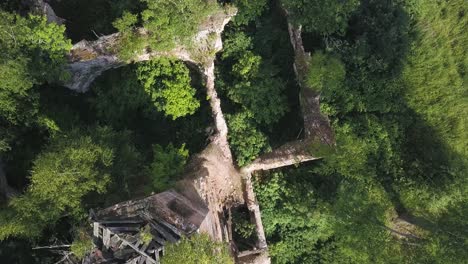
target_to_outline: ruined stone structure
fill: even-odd
[[[225,26],[235,14],[235,10],[229,9],[212,15],[200,26],[198,34],[194,37],[199,46],[191,49],[181,46],[166,52],[150,52],[144,51],[132,61],[143,61],[157,57],[166,56],[179,59],[195,66],[203,77],[213,116],[215,133],[210,138],[210,143],[202,152],[193,156],[181,180],[176,186],[177,191],[171,190],[139,200],[123,202],[91,214],[93,225],[96,248],[85,260],[86,264],[97,263],[158,263],[159,259],[164,253],[164,244],[176,242],[182,236],[189,236],[196,232],[207,232],[214,240],[229,242],[234,255],[239,263],[252,263],[265,264],[270,263],[267,244],[262,222],[260,209],[252,185],[252,178],[256,171],[274,169],[321,158],[311,153],[310,144],[334,145],[334,136],[327,118],[320,113],[319,101],[320,95],[302,83],[303,75],[309,66],[309,55],[305,53],[300,36],[300,29],[289,25],[290,38],[295,52],[295,64],[296,76],[301,86],[301,105],[304,122],[304,138],[287,143],[269,153],[264,154],[244,168],[237,168],[233,161],[228,139],[228,128],[215,87],[214,54],[222,49],[221,35]],[[82,41],[75,44],[70,53],[67,68],[71,74],[71,79],[65,86],[77,92],[86,92],[92,81],[103,72],[109,69],[122,66],[130,62],[120,60],[112,46],[118,43],[119,33],[104,36],[95,41]],[[257,241],[253,250],[238,252],[232,239],[231,219],[227,218],[225,212],[238,205],[245,205],[248,209],[251,221],[255,224]],[[6,181],[0,186],[7,186]],[[209,38],[214,34],[217,38]]]

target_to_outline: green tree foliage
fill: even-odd
[[[363,184],[355,181],[342,181],[338,189],[336,195],[336,199],[330,207],[330,210],[335,218],[333,227],[334,233],[334,238],[335,254],[331,262],[339,261],[343,263],[401,263],[412,259],[411,250],[413,246],[407,245],[402,245],[397,238],[393,237],[386,227],[389,226],[389,216],[392,215],[393,205],[389,199],[389,195],[378,182],[369,181]],[[405,246],[409,251],[404,252]],[[406,263],[415,263],[410,261]]]
[[[15,0],[5,0],[0,3],[0,9],[10,12],[20,10],[21,8],[21,3]]]
[[[233,149],[235,155],[239,166],[243,166],[254,160],[259,154],[270,149],[268,145],[267,136],[257,129],[251,113],[247,112],[241,112],[234,115],[228,116],[229,138],[230,144]]]
[[[180,177],[184,170],[189,154],[188,150],[185,148],[185,143],[179,148],[174,147],[172,143],[170,143],[164,148],[159,145],[153,145],[153,161],[150,165],[149,169],[152,180],[152,191],[159,192],[166,190],[172,187],[174,184]]]
[[[314,173],[315,167],[301,167],[262,175],[255,181],[255,188],[262,212],[262,218],[273,263],[419,263],[414,257],[416,251],[412,246],[403,244],[388,232],[388,216],[393,214],[393,207],[388,194],[378,182],[367,181],[366,183],[340,178],[339,174],[327,175],[319,175]]]
[[[324,202],[319,199],[317,188],[311,182],[308,178],[312,176],[305,175],[302,171],[298,171],[286,174],[281,172],[275,172],[255,182],[255,189],[260,205],[262,214],[262,218],[269,245],[269,251],[274,263],[318,263],[321,259],[318,253],[320,247],[330,239],[333,233],[333,216],[327,213]]]
[[[262,17],[262,23],[258,23],[252,33],[242,26],[235,26],[226,31],[223,39],[224,47],[219,66],[220,70],[217,73],[217,87],[228,98],[222,108],[231,115],[228,119],[229,135],[231,146],[240,166],[247,164],[264,151],[268,151],[268,139],[265,133],[273,128],[289,109],[286,93],[286,87],[290,88],[288,84],[287,77],[281,70],[288,58],[284,49],[278,47],[289,47],[289,42],[287,38],[287,33],[270,26],[274,22],[268,17]],[[276,36],[271,36],[273,31]]]
[[[359,6],[360,0],[350,0],[346,1],[336,0],[329,1],[319,0],[283,0],[282,3],[287,10],[291,19],[295,24],[302,25],[306,31],[314,31],[323,34],[331,34],[336,32],[340,33],[344,33],[347,27],[348,19],[352,13]]]
[[[77,234],[70,248],[71,252],[79,259],[83,259],[87,253],[88,253],[93,249],[94,245],[91,236],[87,234],[85,230],[81,229],[77,232]]]
[[[247,211],[234,211],[232,215],[232,220],[233,224],[234,234],[238,234],[242,238],[247,240],[253,238],[256,234],[256,228],[255,224],[251,222],[250,217],[250,213]]]
[[[310,65],[311,63],[310,71],[307,76],[306,81],[307,85],[315,91],[322,91],[326,87],[332,90],[336,90],[340,89],[345,79],[345,75],[346,73],[344,64],[337,58],[335,56],[318,51],[311,58]]]
[[[237,0],[233,2],[238,9],[238,13],[234,18],[234,23],[237,25],[246,25],[253,21],[263,13],[263,11],[267,8],[267,3],[269,3],[269,0],[259,0],[255,1],[243,0]]]
[[[118,19],[114,22],[114,26],[122,33],[122,41],[119,46],[119,51],[123,59],[128,60],[137,54],[142,52],[143,48],[147,46],[153,50],[164,51],[172,48],[178,43],[189,43],[204,19],[218,8],[217,4],[213,1],[201,0],[189,0],[175,1],[165,0],[161,1],[141,0],[146,6],[144,10],[138,14],[124,13],[122,17]],[[144,35],[135,28],[141,25],[145,31]]]
[[[468,201],[466,122],[468,103],[466,97],[466,68],[467,18],[465,1],[397,0],[326,1],[283,0],[293,23],[304,25],[306,49],[312,52],[311,70],[304,81],[321,93],[321,110],[329,116],[336,134],[337,144],[336,151],[311,166],[260,174],[255,184],[271,255],[275,263],[458,263],[467,259]],[[63,37],[65,27],[47,23],[44,17],[33,16],[23,17],[0,10],[0,153],[10,171],[12,161],[26,163],[33,158],[29,187],[0,211],[0,247],[11,251],[17,241],[11,237],[38,238],[46,230],[57,230],[63,221],[72,227],[81,225],[88,209],[131,198],[149,181],[155,191],[161,191],[171,186],[183,172],[189,152],[183,147],[154,145],[153,137],[164,142],[189,142],[179,137],[177,124],[170,131],[162,121],[157,128],[129,122],[142,114],[152,121],[157,109],[174,119],[194,113],[200,105],[191,84],[189,71],[182,63],[163,59],[131,66],[112,82],[100,82],[92,103],[97,113],[85,122],[105,123],[124,131],[117,132],[106,128],[86,129],[73,107],[67,110],[54,107],[55,91],[45,94],[38,84],[66,77],[61,70],[71,44]],[[224,35],[224,50],[217,62],[217,84],[228,120],[230,142],[239,165],[243,166],[268,149],[268,136],[281,125],[288,108],[286,96],[297,98],[293,91],[292,54],[285,25],[267,0],[255,1],[236,0],[240,12]],[[119,0],[113,17],[122,16],[113,23],[120,33],[120,43],[116,47],[122,59],[130,60],[142,50],[161,51],[173,48],[177,43],[189,44],[200,23],[217,8],[213,1],[198,0],[164,1],[141,0],[139,4]],[[203,235],[183,239],[178,245],[169,245],[163,263],[231,263],[226,250]],[[419,228],[414,230],[421,240],[396,238],[389,229],[397,215],[407,215]],[[147,167],[142,164],[144,159],[133,145],[129,127],[152,136],[139,138],[141,145],[154,146],[152,163]],[[51,140],[44,149],[29,153],[21,148],[32,140],[29,132]],[[71,249],[80,257],[90,245],[78,235]],[[246,237],[251,234],[251,226],[241,221],[235,228]],[[13,0],[0,5],[11,10],[19,6]],[[198,129],[189,125],[181,133],[194,134]],[[176,140],[160,139],[163,134],[175,134]],[[78,95],[69,102],[80,101]]]
[[[220,263],[227,264],[234,264],[233,260],[229,254],[227,246],[223,243],[212,241],[208,235],[204,234],[196,234],[188,238],[184,237],[176,244],[168,244],[165,248],[166,252],[161,261],[162,264],[177,264],[181,263],[194,264],[216,264]]]
[[[379,119],[372,115],[363,115],[347,121],[342,121],[334,126],[337,138],[337,150],[335,154],[328,157],[326,161],[319,169],[321,174],[330,175],[338,174],[342,177],[351,180],[364,183],[380,177],[384,177],[401,173],[400,164],[401,159],[398,146],[398,137],[401,132],[395,123],[395,119],[386,122]],[[351,155],[354,159],[348,159]]]
[[[70,41],[64,38],[64,27],[53,23],[47,23],[46,18],[41,16],[35,16],[31,15],[26,18],[13,14],[1,11],[1,15],[0,26],[5,29],[0,34],[2,40],[0,46],[4,52],[2,53],[1,60],[2,64],[20,59],[19,63],[28,66],[16,67],[12,73],[16,73],[20,76],[28,75],[32,79],[27,84],[53,79],[58,77],[56,74],[61,72],[61,65],[65,60],[65,56],[71,47]],[[9,81],[12,79],[2,79],[2,81]],[[20,87],[27,87],[21,83]],[[25,68],[29,71],[24,72]],[[15,93],[21,93],[20,90]]]
[[[409,18],[402,5],[394,1],[363,1],[356,13],[350,20],[347,37],[340,39],[328,38],[328,49],[337,52],[345,65],[346,71],[346,79],[342,87],[331,87],[322,91],[325,108],[332,113],[342,113],[359,112],[380,113],[399,112],[404,109],[404,102],[401,96],[403,85],[400,79],[396,78],[401,71],[402,62],[408,50]],[[332,106],[327,102],[332,102]]]
[[[149,244],[153,239],[153,235],[151,233],[151,227],[148,225],[146,225],[146,226],[140,229],[139,233],[139,237],[141,240],[145,245],[149,245]]]
[[[283,116],[286,111],[285,98],[282,94],[285,84],[278,78],[270,77],[269,74],[275,74],[276,69],[267,64],[261,64],[261,57],[249,52],[245,52],[237,63],[233,65],[233,73],[236,79],[234,86],[230,87],[227,93],[231,100],[244,106],[246,110],[250,111],[254,116],[255,120],[259,123],[263,123],[270,124],[276,122],[279,118]]]
[[[457,39],[463,34],[455,28],[464,23],[457,7],[461,7],[461,1],[446,6],[426,1],[413,1],[410,10],[397,1],[364,1],[359,8],[360,14],[350,22],[350,31],[359,41],[341,47],[332,46],[340,52],[347,69],[345,85],[335,90],[327,86],[322,93],[325,104],[322,108],[333,117],[338,140],[338,152],[317,169],[319,173],[344,177],[351,180],[352,188],[367,190],[361,183],[373,184],[374,189],[386,189],[388,203],[400,211],[415,215],[421,220],[416,223],[426,230],[425,241],[418,246],[399,248],[379,228],[390,218],[380,213],[380,221],[364,224],[363,219],[370,219],[371,212],[376,212],[375,206],[384,206],[384,201],[372,204],[375,198],[363,197],[359,206],[362,211],[354,226],[368,226],[368,232],[344,233],[347,241],[338,248],[344,248],[347,256],[360,263],[374,263],[380,245],[387,241],[386,248],[391,248],[406,261],[414,263],[424,263],[430,260],[439,263],[449,263],[465,257],[462,248],[466,245],[465,234],[458,236],[449,230],[462,230],[467,222],[458,216],[464,213],[466,181],[463,176],[466,166],[457,161],[461,158],[457,149],[463,148],[463,142],[449,146],[450,141],[463,135],[457,127],[464,122],[460,118],[463,114],[462,81],[458,71],[463,68],[463,60],[451,54],[463,54],[456,44],[434,49],[435,43],[451,43],[450,37]],[[357,240],[372,243],[363,248],[358,245]],[[408,25],[408,9],[413,17],[413,24]],[[428,21],[433,23],[431,33],[427,33]],[[388,262],[398,262],[396,257],[388,257]],[[442,65],[438,73],[436,61]],[[450,95],[444,96],[444,91],[450,91]],[[451,123],[439,122],[435,120],[446,120]],[[435,112],[439,117],[432,120]],[[447,101],[439,103],[436,98]],[[351,200],[347,194],[346,204]],[[443,241],[451,241],[450,246]]]
[[[210,108],[202,98],[203,94],[198,92],[202,84],[196,79],[191,82],[193,87],[197,87],[196,101],[200,101],[200,107],[193,115],[174,120],[158,110],[155,106],[150,95],[145,90],[142,83],[137,78],[137,70],[138,64],[133,64],[106,72],[93,83],[91,90],[85,96],[91,108],[83,107],[79,108],[90,112],[84,115],[85,118],[95,115],[96,120],[99,124],[110,126],[117,130],[131,130],[134,141],[144,155],[143,160],[147,161],[151,160],[152,144],[166,145],[171,142],[178,146],[186,142],[186,147],[193,153],[198,152],[205,146],[206,142],[205,130],[207,123],[211,121]],[[58,109],[63,109],[67,106],[62,106]],[[81,105],[87,105],[84,101]]]
[[[15,122],[22,121],[27,118],[29,113],[35,116],[37,109],[33,109],[25,113],[24,104],[32,103],[37,105],[37,94],[31,94],[31,98],[28,98],[29,92],[33,85],[33,80],[29,74],[27,67],[28,67],[26,59],[21,57],[16,60],[8,60],[0,65],[0,77],[2,81],[0,97],[0,111],[1,117],[11,122]]]
[[[181,62],[165,59],[158,59],[138,64],[137,71],[138,80],[142,83],[146,92],[151,98],[157,109],[164,112],[167,116],[171,116],[173,120],[188,115],[194,114],[201,104],[195,97],[196,90],[190,85],[190,74],[188,68]]]
[[[39,84],[48,80],[64,78],[61,65],[65,62],[65,55],[71,47],[71,42],[64,37],[64,27],[51,23],[47,23],[45,17],[31,15],[26,18],[0,10],[0,47],[1,51],[0,57],[0,152],[9,149],[9,144],[21,130],[18,126],[27,127],[36,123],[38,110],[38,93],[32,88],[34,84]]]
[[[384,75],[396,74],[393,77],[400,73],[402,63],[407,55],[409,43],[410,19],[409,15],[404,6],[403,1],[390,1],[364,0],[360,5],[354,16],[351,17],[349,23],[349,31],[351,38],[347,39],[343,50],[347,56],[341,56],[342,60],[346,60],[354,67],[362,67],[367,70],[364,72],[377,73]],[[332,43],[329,47],[335,47]]]
[[[133,142],[133,136],[131,131],[126,130],[116,131],[108,127],[97,127],[88,129],[91,137],[99,144],[112,150],[114,154],[113,157],[113,162],[107,173],[111,175],[111,180],[106,191],[104,196],[98,200],[91,204],[97,206],[103,206],[116,203],[121,201],[124,199],[130,199],[140,192],[147,176],[144,170],[144,158]],[[99,195],[95,193],[94,194],[99,197]]]
[[[199,25],[216,7],[213,1],[199,0],[167,1],[156,1],[144,0],[148,8],[141,13],[143,27],[150,32],[150,43],[152,47],[168,48],[178,42],[182,42],[186,41],[196,33]]]
[[[139,36],[135,31],[137,31],[138,19],[138,15],[125,11],[121,17],[114,21],[113,25],[121,34],[119,42],[118,48],[119,57],[124,60],[130,60],[142,52],[147,44],[144,38]]]
[[[110,180],[109,169],[112,165],[114,154],[111,148],[100,145],[89,136],[81,135],[79,131],[75,131],[68,135],[55,138],[48,147],[35,159],[31,175],[31,183],[26,192],[19,197],[11,200],[8,210],[2,212],[0,231],[0,236],[2,240],[11,236],[19,236],[33,238],[39,236],[44,228],[48,226],[53,226],[55,222],[66,215],[78,219],[82,218],[85,214],[82,202],[83,198],[91,192],[103,193]]]
[[[34,162],[30,178],[31,182],[24,194],[11,200],[9,206],[1,212],[0,221],[0,239],[2,240],[11,236],[22,237],[32,239],[39,237],[45,228],[54,226],[57,221],[65,217],[69,217],[71,221],[81,221],[87,214],[86,209],[89,204],[96,204],[114,203],[129,193],[132,182],[132,175],[138,175],[141,168],[138,154],[125,133],[118,133],[104,127],[89,129],[75,130],[53,137],[49,145],[38,155]],[[97,198],[88,200],[92,195],[105,193],[112,194],[102,199],[106,202],[95,202]],[[113,199],[112,193],[118,194],[118,198]]]
[[[113,71],[107,72],[105,77],[93,84],[92,91],[96,95],[90,98],[91,104],[96,111],[96,116],[107,124],[120,129],[131,126],[132,121],[138,120],[139,116],[146,117],[151,120],[156,115],[157,111],[151,98],[145,91],[142,84],[137,78],[136,69],[136,65],[132,65]]]
[[[257,55],[249,49],[253,46],[251,38],[250,38],[240,31],[227,36],[226,45],[222,57],[228,62],[233,62],[231,75],[226,77],[232,84],[227,87],[222,85],[230,99],[234,102],[242,106],[243,109],[252,113],[254,119],[260,124],[271,124],[276,122],[284,115],[287,110],[286,99],[283,93],[285,84],[283,80],[277,76],[279,72],[277,68],[270,63],[264,61],[261,56]]]
[[[240,31],[241,32],[236,32],[232,33],[226,37],[223,41],[223,45],[224,47],[221,56],[223,59],[232,58],[240,58],[245,51],[248,50],[252,50],[253,46],[252,40],[251,37],[247,36],[244,32]]]

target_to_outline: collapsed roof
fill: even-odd
[[[97,248],[86,259],[84,263],[126,263],[130,264],[159,263],[159,259],[164,253],[164,244],[177,242],[183,236],[189,236],[197,231],[209,211],[204,203],[195,203],[173,189],[142,199],[123,202],[91,214],[93,222],[93,235]]]

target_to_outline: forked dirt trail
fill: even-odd
[[[209,210],[207,217],[200,227],[200,231],[208,233],[215,239],[219,241],[224,241],[232,243],[232,232],[231,227],[224,215],[225,211],[242,204],[246,205],[252,215],[252,219],[256,227],[257,238],[256,247],[265,251],[267,248],[266,240],[261,219],[260,209],[253,188],[251,178],[251,171],[239,170],[235,165],[232,156],[228,140],[228,127],[221,106],[221,102],[218,96],[215,88],[214,61],[208,61],[202,71],[205,76],[205,84],[210,104],[216,132],[211,138],[211,143],[199,154],[193,158],[187,168],[187,173],[184,180],[179,183],[181,193],[192,200],[201,198],[207,206]],[[268,260],[262,262],[269,263]]]

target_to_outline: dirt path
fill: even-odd
[[[243,197],[241,173],[234,167],[232,162],[224,157],[223,151],[217,143],[213,142],[206,147],[201,153],[196,155],[191,161],[187,168],[188,173],[185,175],[184,180],[179,183],[179,188],[180,192],[190,199],[195,200],[201,198],[208,207],[209,211],[207,216],[200,228],[200,232],[206,232],[219,241],[228,241],[226,222],[222,217],[224,208],[233,205],[242,204],[244,201]]]
[[[216,133],[213,137],[212,142],[219,146],[223,156],[232,164],[233,162],[232,156],[230,148],[228,141],[228,129],[226,121],[223,113],[221,107],[221,101],[218,96],[215,87],[214,63],[213,59],[204,69],[204,74],[206,78],[206,85],[207,95],[209,99],[210,104],[212,113],[214,120],[216,129]]]

